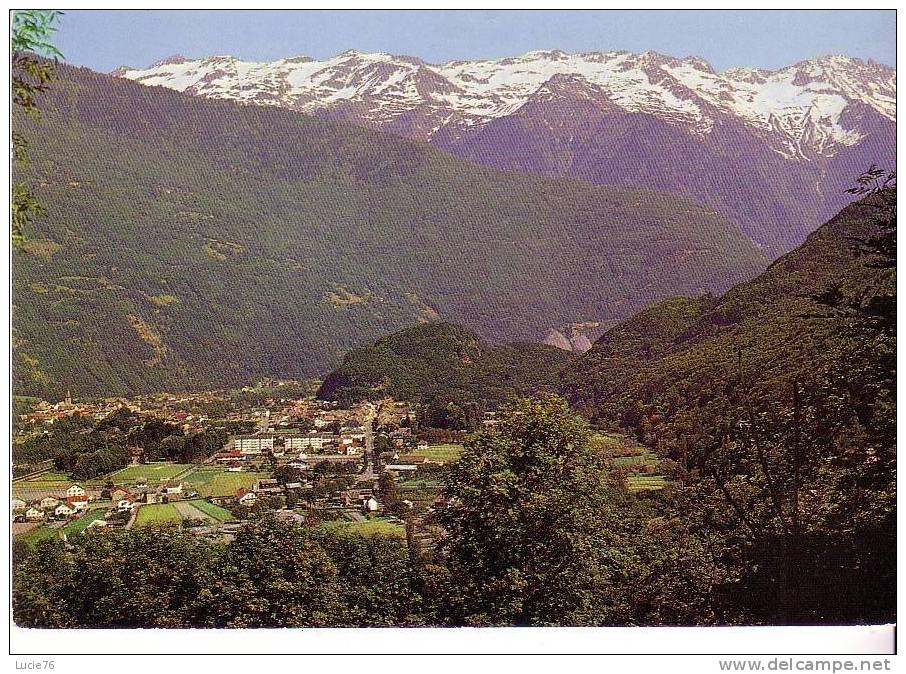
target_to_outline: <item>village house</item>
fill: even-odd
[[[15,498],[11,498],[11,508],[12,512],[15,512],[25,510],[27,505],[25,501],[21,499]]]
[[[379,502],[372,496],[365,500],[363,505],[364,509],[370,512],[375,512],[379,510],[380,506]]]
[[[276,479],[262,479],[258,481],[255,490],[255,494],[279,494],[283,492],[283,489]]]
[[[67,503],[62,503],[55,508],[54,513],[57,517],[68,517],[74,515],[77,511]]]
[[[117,507],[117,512],[124,512],[133,510],[136,506],[136,504],[130,500],[125,498],[123,498],[116,501]]]
[[[55,507],[60,504],[60,500],[56,498],[47,496],[43,498],[39,503],[39,507],[43,509],[50,509]]]
[[[75,496],[83,496],[87,493],[81,486],[77,484],[72,484],[67,490],[66,495],[70,497]]]
[[[351,426],[345,427],[342,430],[343,435],[349,436],[355,440],[364,440],[366,436],[366,428],[357,424]]]
[[[496,417],[496,412],[491,411],[489,412],[485,412],[484,418],[482,424],[486,426],[494,426],[498,424],[498,420]]]
[[[45,514],[43,510],[40,510],[34,507],[29,507],[25,514],[26,520],[31,521],[39,521],[45,519]]]
[[[363,443],[355,442],[356,443],[342,447],[339,451],[347,456],[361,456],[364,452],[364,447]]]
[[[183,483],[178,482],[167,484],[163,489],[163,493],[169,497],[181,497],[183,493]]]
[[[88,500],[87,496],[71,496],[66,499],[66,503],[75,511],[82,511],[87,509],[88,504]]]
[[[244,488],[240,488],[236,493],[236,501],[240,504],[250,506],[256,502],[257,498],[256,493]]]
[[[134,500],[133,496],[130,491],[122,487],[115,487],[111,492],[111,499],[114,503],[119,501],[123,499],[127,499]]]
[[[216,455],[216,461],[219,463],[230,463],[235,462],[241,459],[243,455],[241,451],[237,450],[227,451],[221,452]]]

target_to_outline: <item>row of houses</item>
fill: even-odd
[[[113,506],[119,512],[130,511],[143,504],[150,504],[180,500],[184,498],[193,498],[198,495],[193,491],[187,489],[184,483],[177,481],[163,484],[153,489],[145,487],[135,487],[131,489],[126,487],[117,487],[110,491]]]
[[[66,495],[59,498],[51,496],[47,496],[40,499],[29,502],[17,497],[11,498],[11,510],[14,518],[22,518],[26,521],[42,521],[52,517],[61,518],[68,518],[81,513],[87,510],[90,498],[81,486],[75,484],[66,489]]]
[[[14,517],[23,518],[27,521],[41,521],[50,517],[65,518],[80,514],[86,510],[91,499],[84,488],[77,484],[73,484],[66,490],[65,495],[60,497],[46,496],[39,500],[28,502],[20,498],[11,498],[11,510]],[[121,512],[128,511],[144,503],[148,504],[181,499],[187,496],[194,497],[195,493],[186,489],[182,482],[170,482],[150,489],[147,485],[136,485],[132,487],[118,486],[110,490],[111,508]]]

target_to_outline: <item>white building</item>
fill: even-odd
[[[418,470],[418,466],[414,464],[389,464],[385,467],[387,471],[400,472],[410,472]]]
[[[342,431],[342,437],[347,438],[360,441],[365,439],[366,433],[364,429],[360,427],[355,427],[353,428],[347,428]]]
[[[29,507],[25,514],[26,519],[32,521],[43,520],[45,516],[44,511],[38,509],[33,507]]]
[[[256,455],[268,451],[273,450],[274,444],[274,436],[270,435],[254,435],[252,436],[237,436],[234,440],[234,447],[244,455]]]
[[[88,506],[88,500],[86,496],[76,497],[71,497],[67,498],[67,505],[75,511],[79,511],[86,510]]]
[[[68,497],[77,496],[82,496],[86,494],[85,490],[77,484],[72,484],[68,489],[66,493]]]
[[[70,516],[75,514],[76,510],[67,503],[62,503],[57,506],[53,513],[57,516]]]
[[[322,450],[333,443],[334,437],[328,433],[319,433],[315,432],[304,435],[292,435],[284,437],[284,446],[286,450],[294,450],[299,451],[309,449]]]
[[[45,497],[39,502],[39,506],[43,509],[53,508],[60,504],[60,500],[53,497]]]
[[[256,493],[244,489],[240,489],[238,493],[237,491],[238,502],[243,505],[251,505],[255,503],[257,499]]]
[[[13,498],[11,500],[11,510],[14,512],[24,510],[26,509],[26,503],[23,499]]]

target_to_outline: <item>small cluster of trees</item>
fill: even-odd
[[[209,428],[186,434],[180,426],[152,417],[138,414],[125,408],[120,408],[98,422],[78,414],[59,420],[48,430],[13,445],[15,463],[31,464],[52,458],[58,470],[70,472],[75,479],[88,479],[114,471],[127,465],[131,459],[130,447],[143,448],[142,461],[170,460],[182,463],[193,463],[203,460],[224,446],[229,436],[229,430],[225,428]]]

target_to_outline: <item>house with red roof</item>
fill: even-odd
[[[89,500],[87,495],[80,495],[76,496],[71,496],[67,497],[66,502],[74,511],[79,511],[86,510],[88,505]]]
[[[255,503],[257,499],[256,493],[245,488],[240,488],[236,493],[236,498],[237,502],[243,505],[251,505]]]

